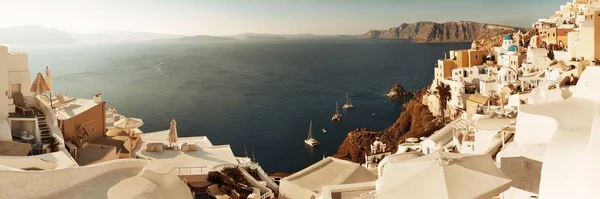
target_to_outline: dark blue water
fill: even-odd
[[[161,42],[102,44],[85,44],[43,47],[13,46],[11,50],[28,51],[31,72],[42,72],[45,66],[50,66],[53,74],[53,87],[55,92],[89,98],[96,92],[102,93],[109,107],[115,107],[122,114],[143,119],[145,123],[141,130],[148,132],[169,129],[170,118],[177,118],[180,136],[208,136],[214,144],[230,144],[236,156],[243,156],[245,143],[250,153],[254,150],[258,160],[267,172],[295,172],[321,159],[323,155],[333,155],[350,130],[363,127],[381,131],[395,122],[401,110],[400,104],[388,100],[384,95],[396,82],[412,90],[420,89],[430,83],[433,77],[433,67],[437,59],[450,49],[468,48],[470,44],[413,44],[407,41],[343,39],[327,39],[264,41],[237,41],[202,43]],[[333,124],[330,119],[335,110],[335,101],[344,102],[344,92],[348,92],[355,106],[353,110],[345,112],[341,123]],[[306,147],[302,141],[306,138],[310,119],[314,124],[314,135],[323,145],[313,149]],[[321,132],[322,128],[328,129],[326,135]]]

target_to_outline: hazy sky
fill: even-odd
[[[117,30],[167,33],[191,35],[201,34],[214,35],[229,35],[247,32],[288,34],[295,33],[336,34],[356,34],[363,33],[370,29],[385,29],[396,26],[404,22],[426,21],[425,20],[438,22],[464,20],[495,23],[525,27],[530,27],[532,22],[538,18],[551,15],[563,4],[570,0],[416,0],[412,1],[402,0],[69,0],[0,0],[0,27],[27,25],[42,25],[72,32],[88,33],[106,30]]]

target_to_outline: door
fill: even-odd
[[[11,90],[9,98],[12,98],[15,94],[20,93],[21,93],[21,84],[11,84]]]

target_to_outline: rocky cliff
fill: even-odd
[[[406,23],[400,25],[399,27],[391,28],[387,30],[371,30],[361,36],[361,38],[374,39],[409,39],[416,43],[441,43],[464,42],[471,42],[475,40],[516,32],[523,29],[514,27],[481,23],[464,21],[460,21],[456,22],[447,22],[443,23],[427,22],[419,22],[410,24]]]
[[[411,98],[413,95],[414,94],[408,91],[402,86],[398,84],[395,84],[391,90],[386,94],[391,100],[397,101]]]
[[[429,136],[435,131],[443,127],[443,125],[428,109],[428,107],[420,102],[421,95],[418,91],[412,100],[405,104],[405,109],[395,123],[390,127],[382,132],[373,132],[367,129],[360,129],[350,132],[338,149],[338,151],[334,156],[334,157],[348,160],[359,163],[364,163],[364,154],[370,150],[370,146],[375,140],[378,137],[391,148],[392,152],[397,151],[397,145],[404,142],[406,138],[413,137],[417,137]]]

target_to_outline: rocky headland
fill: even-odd
[[[347,136],[342,143],[334,157],[348,160],[359,163],[364,163],[364,154],[370,150],[370,146],[378,136],[381,142],[387,143],[393,153],[397,150],[397,145],[405,142],[405,138],[429,136],[437,130],[441,129],[444,125],[439,119],[432,115],[427,106],[422,103],[423,91],[418,91],[413,94],[413,98],[404,105],[404,110],[394,124],[382,132],[374,132],[368,129],[359,129],[349,132]]]
[[[404,23],[399,26],[385,30],[370,30],[359,37],[369,39],[407,39],[411,40],[415,43],[442,43],[465,42],[472,42],[479,39],[489,38],[494,36],[503,35],[519,31],[525,31],[525,29],[515,27],[482,23],[466,21],[460,21],[456,22],[446,22],[442,23],[428,22]]]
[[[413,95],[414,94],[410,92],[400,85],[399,84],[395,84],[392,88],[386,95],[392,100],[397,101],[411,98]]]

